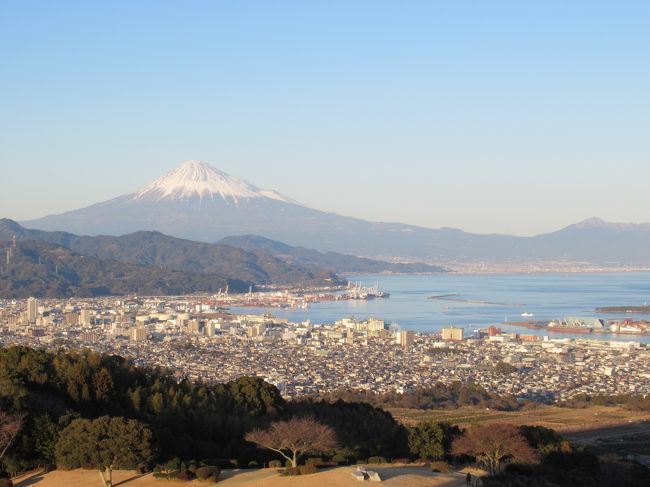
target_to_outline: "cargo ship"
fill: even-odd
[[[369,300],[377,298],[388,298],[391,294],[379,290],[377,285],[373,288],[364,287],[359,285],[354,285],[354,286],[350,283],[346,292],[342,294],[340,299],[357,300]]]
[[[548,331],[553,332],[581,333],[586,334],[593,332],[593,328],[589,327],[573,326],[566,326],[560,325],[558,326],[548,326]]]
[[[555,320],[548,323],[547,328],[549,331],[556,332],[579,333],[591,333],[596,330],[600,331],[604,330],[604,323],[600,319],[588,317],[572,317],[561,320]]]

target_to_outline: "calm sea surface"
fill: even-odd
[[[627,335],[550,333],[544,330],[533,330],[501,323],[527,320],[550,320],[569,316],[580,317],[597,316],[605,319],[622,318],[644,318],[644,315],[624,314],[595,314],[594,309],[601,306],[640,305],[650,301],[650,273],[583,273],[579,274],[519,274],[473,275],[448,274],[438,275],[361,275],[349,276],[349,280],[367,286],[378,284],[380,290],[391,293],[389,298],[364,301],[344,301],[316,303],[307,309],[287,310],[271,309],[273,315],[293,321],[311,320],[315,323],[328,323],[344,317],[366,318],[373,316],[415,331],[437,331],[442,327],[452,325],[463,326],[467,335],[476,328],[496,324],[506,331],[530,334],[548,335],[554,338],[587,338],[605,340],[626,340],[650,342],[650,336],[633,336]],[[479,301],[483,303],[428,299],[431,295],[457,294],[452,299]],[[237,308],[236,311],[260,313],[262,308]],[[521,313],[533,313],[533,318],[523,318]]]

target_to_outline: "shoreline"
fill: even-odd
[[[562,331],[549,329],[548,326],[538,324],[539,322],[501,322],[501,325],[522,327],[537,330],[544,330],[550,333],[557,333],[561,334],[568,333],[572,333],[588,335],[596,334],[600,335],[627,336],[637,336],[641,337],[650,336],[650,332],[642,332],[638,333],[632,332],[619,332],[617,333],[609,331],[599,330],[593,330],[581,332],[573,330]]]

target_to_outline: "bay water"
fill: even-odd
[[[571,338],[650,342],[650,336],[602,334],[576,334],[530,329],[505,323],[521,322],[529,320],[546,321],[568,317],[597,317],[605,319],[625,318],[650,320],[650,316],[626,313],[595,313],[596,307],[617,306],[640,306],[650,301],[650,272],[618,272],[614,273],[477,274],[385,275],[360,275],[346,276],[350,281],[368,287],[378,286],[379,290],[391,293],[389,298],[360,301],[339,301],[315,303],[305,309],[274,309],[270,311],[275,316],[297,322],[309,319],[314,323],[330,323],[342,318],[353,316],[360,319],[375,317],[418,332],[434,332],[451,325],[464,327],[466,336],[475,329],[495,325],[501,328],[503,332],[544,335],[554,338]],[[235,312],[261,313],[261,308],[234,308]],[[430,297],[450,295],[446,298],[434,299]],[[529,318],[521,314],[533,314]]]

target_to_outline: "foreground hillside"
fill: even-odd
[[[217,292],[227,286],[234,292],[246,292],[252,283],[218,274],[168,270],[157,267],[132,264],[81,255],[61,246],[38,241],[20,241],[15,247],[8,243],[0,246],[9,249],[10,256],[4,264],[0,276],[0,298],[55,297],[90,297],[112,295],[138,294],[151,295],[170,295],[200,292]]]
[[[101,473],[116,485],[151,487],[173,481],[201,485],[196,479],[216,481],[221,470],[226,485],[279,487],[290,484],[295,487],[359,485],[351,474],[353,464],[371,464],[389,486],[458,486],[465,481],[459,474],[437,475],[418,465],[427,464],[443,472],[454,471],[453,466],[477,462],[488,472],[483,485],[493,487],[532,485],[536,487],[614,487],[619,485],[646,487],[650,481],[650,470],[638,462],[612,455],[604,458],[575,446],[551,429],[538,426],[521,426],[498,422],[461,429],[446,422],[426,421],[408,425],[399,424],[390,413],[362,402],[299,400],[285,401],[277,388],[258,378],[245,377],[223,384],[210,385],[177,379],[161,370],[139,367],[120,357],[83,352],[49,352],[21,347],[0,349],[0,432],[0,466],[0,478],[54,463],[58,471],[17,480],[19,486],[69,487],[98,485]],[[288,477],[282,477],[275,469],[283,465]],[[131,472],[152,470],[155,474],[143,476]],[[502,452],[497,459],[486,461],[496,451]],[[274,469],[257,469],[261,465],[273,465]]]

